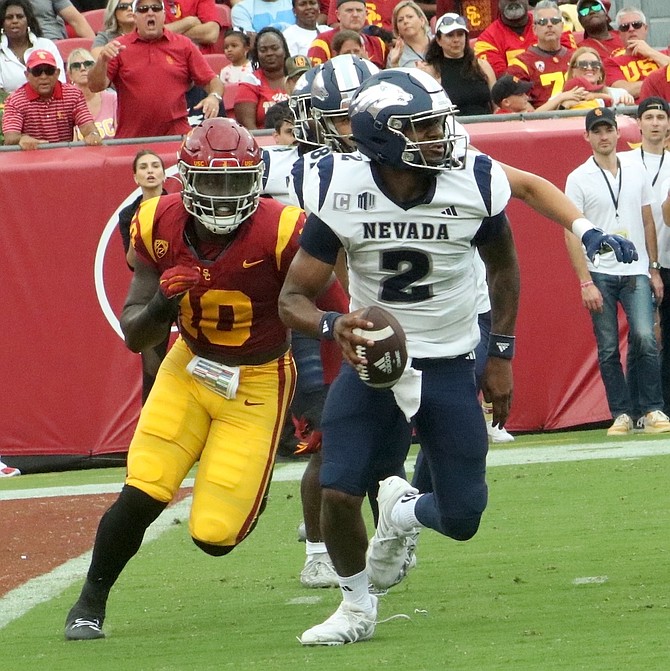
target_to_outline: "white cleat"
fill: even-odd
[[[374,634],[377,616],[377,598],[370,594],[371,606],[370,610],[363,610],[345,602],[341,603],[335,613],[322,623],[311,628],[304,632],[300,638],[301,644],[308,646],[324,645],[329,646],[341,645],[370,639]]]
[[[378,495],[379,517],[377,528],[369,543],[367,554],[367,570],[369,579],[373,586],[381,591],[399,583],[405,576],[414,555],[414,547],[409,553],[407,541],[410,537],[414,539],[412,546],[416,546],[416,530],[404,531],[395,526],[391,519],[391,512],[396,503],[405,496],[412,497],[418,493],[417,489],[412,487],[407,481],[397,476],[392,476],[381,481]]]
[[[513,435],[508,432],[504,427],[502,428],[498,426],[493,426],[491,422],[487,421],[486,423],[488,438],[491,443],[507,443],[512,442],[515,440]]]
[[[310,556],[308,558],[300,574],[300,581],[303,586],[309,588],[327,588],[339,586],[339,578],[327,553]]]

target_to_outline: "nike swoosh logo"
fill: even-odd
[[[245,399],[244,404],[246,406],[260,406],[265,404],[263,403],[252,402],[247,399]]]
[[[243,262],[243,268],[249,268],[259,264],[263,262],[263,259],[262,259],[255,261],[250,262],[245,259]]]

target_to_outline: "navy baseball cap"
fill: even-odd
[[[586,116],[585,123],[586,131],[588,132],[592,130],[595,125],[604,124],[617,128],[616,116],[614,111],[609,108],[603,108],[599,107],[588,112]]]

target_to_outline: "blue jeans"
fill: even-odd
[[[649,278],[644,275],[626,276],[610,275],[592,272],[592,280],[603,296],[603,313],[591,313],[594,333],[596,338],[600,371],[605,388],[610,411],[613,417],[626,413],[632,417],[645,414],[654,410],[662,410],[663,404],[659,359],[654,329],[654,307]],[[629,329],[629,347],[627,368],[631,384],[625,378],[620,358],[617,310],[620,302],[626,315]]]

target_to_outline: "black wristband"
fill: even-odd
[[[335,311],[331,311],[323,314],[323,315],[320,321],[319,330],[319,339],[328,340],[334,340],[334,323],[343,314]]]
[[[153,320],[171,322],[175,320],[178,312],[179,300],[168,299],[159,289],[146,306],[146,312]]]
[[[514,355],[515,345],[515,336],[490,333],[487,354],[489,356],[506,359],[512,359]]]

